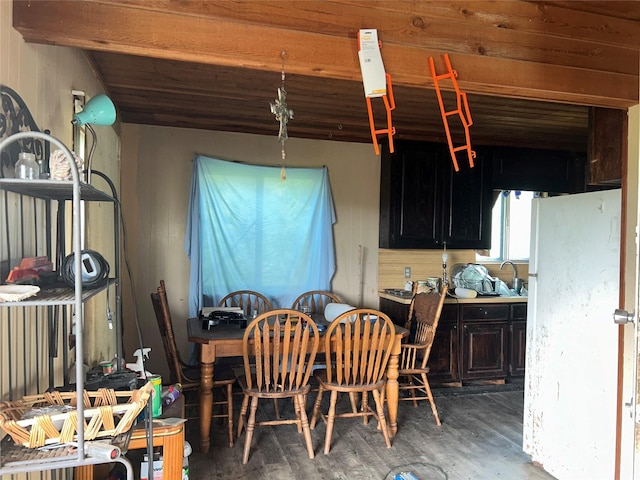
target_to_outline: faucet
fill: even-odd
[[[500,266],[500,270],[502,270],[506,263],[511,265],[513,269],[513,273],[512,288],[516,290],[518,282],[517,273],[517,268],[515,264],[511,261],[507,260],[502,262]]]

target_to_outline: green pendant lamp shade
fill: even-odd
[[[73,123],[80,126],[88,124],[106,126],[114,124],[116,119],[116,112],[114,104],[109,97],[103,94],[98,94],[89,100],[82,112],[78,113],[73,116]]]

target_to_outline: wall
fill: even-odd
[[[404,266],[411,266],[411,281],[423,280],[429,277],[442,277],[443,272],[442,263],[442,250],[397,250],[379,249],[379,289],[392,288],[402,288],[405,281],[404,274]],[[474,250],[448,250],[447,275],[451,281],[451,268],[457,263],[477,263]],[[499,263],[483,263],[492,277],[499,278],[510,285],[513,277],[513,270],[510,265],[506,265],[501,271]],[[518,277],[525,281],[525,287],[528,280],[528,262],[515,262]]]
[[[134,319],[138,314],[145,345],[152,348],[149,369],[165,376],[168,372],[163,350],[149,296],[161,279],[165,280],[179,348],[184,356],[188,350],[184,321],[188,316],[188,281],[190,264],[184,250],[185,226],[193,159],[196,153],[222,159],[266,165],[281,165],[280,145],[277,141],[277,124],[274,120],[274,136],[264,136],[133,125],[122,125],[122,194],[127,230],[127,256],[131,263],[135,288],[135,309],[128,278],[124,282],[123,293],[125,312],[125,351],[132,362],[131,353],[139,346]],[[286,143],[287,167],[328,167],[337,220],[334,229],[337,265],[332,285],[334,291],[351,304],[378,307],[379,158],[371,144],[342,143],[291,138]]]
[[[40,129],[50,129],[53,135],[68,146],[72,146],[72,89],[84,90],[89,98],[102,90],[83,54],[73,49],[27,44],[12,26],[12,2],[0,0],[0,83],[14,89],[24,100]],[[8,315],[7,309],[1,309],[0,316],[0,401],[6,400],[19,387],[21,393],[35,393],[37,386],[33,375],[28,370],[37,368],[33,357],[43,357],[42,351],[36,351],[33,330],[35,322],[27,322],[24,331],[14,327],[18,324],[18,309],[12,309],[13,318]],[[115,332],[108,329],[105,319],[105,296],[99,295],[87,304],[85,310],[85,350],[87,361],[92,365],[105,358],[112,358],[115,353]],[[113,256],[106,253],[113,251],[110,216],[111,206],[90,206],[87,211],[87,219],[91,228],[87,234],[87,246],[105,253],[108,261],[112,262]],[[106,173],[118,184],[119,154],[118,132],[111,127],[96,127],[99,141],[93,164],[95,168]],[[13,360],[14,370],[10,382],[8,371],[8,321],[13,322],[12,341],[17,341],[15,335],[25,335],[29,340],[29,350],[27,354],[27,376],[16,375],[17,367],[25,363],[22,357]],[[5,261],[6,255],[0,243],[0,258]],[[56,383],[60,382],[61,376],[58,371]],[[115,306],[115,301],[112,294],[112,310]],[[46,358],[39,361],[46,366]],[[22,382],[26,384],[22,390]]]

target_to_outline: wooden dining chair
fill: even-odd
[[[150,294],[171,376],[171,383],[181,383],[185,398],[198,390],[200,386],[200,367],[191,365],[184,362],[176,345],[171,315],[167,299],[165,281],[161,280],[156,292]],[[222,390],[224,399],[218,400],[218,396],[214,394],[213,408],[219,406],[223,409],[221,413],[213,413],[211,418],[227,418],[227,424],[229,447],[233,446],[234,440],[233,417],[233,401],[232,392],[233,386],[236,382],[236,377],[231,368],[224,366],[218,366],[214,369],[213,390]],[[198,406],[197,402],[185,403],[185,408]]]
[[[306,409],[306,398],[310,388],[308,384],[319,343],[319,334],[316,325],[308,315],[289,309],[278,309],[261,314],[249,324],[244,333],[243,342],[244,375],[238,378],[244,395],[238,422],[238,437],[244,426],[250,397],[251,405],[246,426],[246,433],[243,457],[243,464],[247,463],[255,425],[269,425],[296,424],[299,433],[303,431],[309,458],[314,458],[314,452]],[[293,398],[295,418],[281,418],[256,422],[256,415],[259,399],[279,399],[282,398]]]
[[[314,429],[319,415],[326,424],[324,453],[329,454],[335,418],[346,417],[362,417],[366,424],[370,415],[377,419],[387,447],[392,447],[383,408],[384,398],[384,389],[386,385],[386,368],[390,357],[395,335],[395,326],[388,316],[379,311],[371,309],[358,309],[343,313],[331,323],[325,334],[326,369],[316,370],[314,374],[319,384],[319,391],[314,406],[310,428]],[[351,395],[361,393],[362,399],[360,411],[352,409],[348,412],[337,414],[336,409],[338,394],[347,392]],[[330,405],[327,415],[320,413],[323,391],[331,391]],[[372,392],[376,407],[374,411],[369,407],[367,397],[368,392]]]
[[[442,292],[420,293],[414,293],[409,310],[407,329],[411,327],[411,322],[415,322],[415,334],[411,343],[402,343],[399,364],[399,391],[409,391],[411,396],[405,397],[400,396],[400,400],[412,400],[416,408],[418,405],[417,400],[423,400],[428,399],[437,425],[441,424],[427,376],[429,369],[427,364],[442,310],[448,286],[443,286]]]
[[[266,296],[258,292],[249,290],[239,290],[230,293],[220,300],[218,304],[219,307],[238,307],[242,309],[246,317],[250,318],[255,309],[257,315],[273,309],[272,305]]]
[[[327,304],[332,303],[342,303],[342,300],[335,294],[329,291],[315,290],[311,290],[303,293],[296,298],[291,307],[294,310],[300,310],[302,305],[310,306],[309,314],[323,313]]]

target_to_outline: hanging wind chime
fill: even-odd
[[[270,103],[270,108],[271,112],[279,123],[279,127],[278,140],[281,144],[282,166],[280,175],[282,180],[286,180],[285,159],[286,161],[285,143],[288,138],[287,127],[288,121],[294,117],[294,113],[292,109],[287,108],[286,100],[287,94],[285,88],[285,51],[281,52],[282,61],[281,82],[281,87],[278,88],[278,98],[272,103]]]

